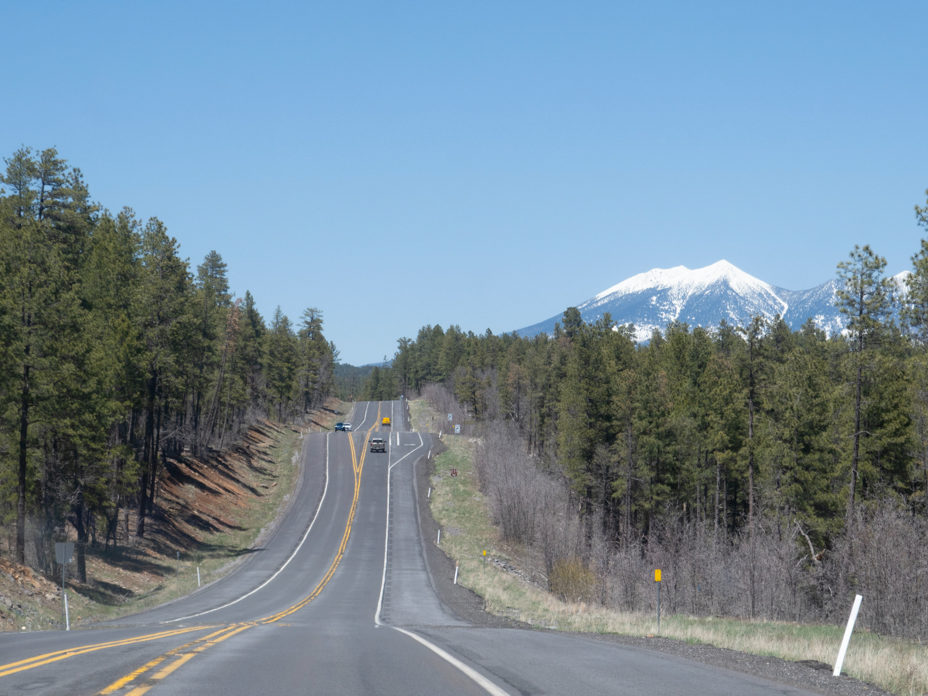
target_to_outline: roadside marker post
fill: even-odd
[[[662,574],[660,569],[655,569],[654,574],[654,580],[657,587],[657,633],[660,634],[661,608],[661,586]]]
[[[74,549],[74,542],[55,542],[55,548],[56,560],[61,567],[62,577],[61,585],[62,589],[63,607],[66,631],[70,631],[68,602],[65,584],[65,573],[67,564],[71,563]]]
[[[851,636],[858,614],[862,600],[862,596],[857,594],[854,601],[839,651],[833,672],[833,676],[837,677],[840,676],[841,671],[848,647]]]

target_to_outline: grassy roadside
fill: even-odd
[[[431,512],[442,529],[442,548],[460,564],[459,582],[484,597],[488,611],[517,619],[535,626],[560,630],[640,636],[653,635],[657,629],[654,615],[619,612],[592,605],[562,602],[534,583],[529,582],[516,569],[526,566],[519,550],[502,546],[497,529],[492,525],[487,505],[477,486],[472,465],[474,442],[469,437],[444,435],[443,442],[448,449],[436,458],[436,473],[432,479]],[[833,665],[844,627],[673,615],[662,617],[660,633],[663,637],[791,660],[813,660]],[[928,647],[855,630],[842,672],[902,696],[928,694]],[[422,399],[410,403],[413,424],[434,422],[435,416]],[[458,475],[448,475],[453,467]]]

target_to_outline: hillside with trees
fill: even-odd
[[[543,557],[550,590],[632,611],[648,601],[650,569],[663,567],[669,611],[791,620],[841,620],[855,591],[867,596],[862,617],[872,630],[924,638],[928,632],[928,241],[922,241],[903,295],[885,275],[885,260],[868,246],[856,247],[836,269],[840,288],[836,301],[848,321],[846,333],[829,337],[811,321],[795,332],[781,320],[708,331],[678,323],[636,345],[631,327],[615,327],[608,316],[590,326],[570,307],[552,336],[476,335],[455,327],[425,326],[414,340],[402,338],[391,368],[380,369],[367,388],[370,395],[423,393],[443,412],[465,413],[482,437],[475,466],[505,540],[537,549]],[[928,205],[916,208],[917,223],[928,233]],[[558,583],[563,577],[588,578],[579,585]]]
[[[6,158],[0,185],[0,404],[0,518],[7,533],[2,540],[14,560],[52,573],[54,541],[70,533],[78,539],[78,578],[86,582],[82,551],[88,541],[114,543],[121,519],[127,526],[130,510],[140,538],[153,508],[165,462],[184,450],[195,454],[228,446],[260,418],[288,421],[320,404],[333,389],[334,346],[324,337],[322,312],[308,307],[296,324],[278,309],[267,324],[249,291],[240,299],[231,294],[222,255],[212,250],[195,269],[180,254],[180,245],[158,218],[141,221],[129,207],[114,215],[93,201],[79,169],[71,167],[53,148],[37,151],[24,147]]]

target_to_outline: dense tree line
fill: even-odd
[[[630,327],[616,327],[608,316],[591,326],[569,307],[551,337],[463,333],[458,327],[425,326],[414,340],[402,339],[391,368],[378,381],[404,393],[440,383],[467,414],[490,433],[502,430],[519,443],[492,472],[493,485],[514,487],[511,476],[502,472],[528,457],[531,470],[563,485],[561,503],[552,503],[551,486],[545,483],[537,509],[516,512],[497,502],[496,520],[540,520],[558,510],[566,510],[560,529],[578,528],[578,543],[569,554],[592,567],[592,540],[600,538],[612,558],[644,558],[677,545],[685,538],[699,539],[706,554],[733,566],[735,557],[756,559],[744,567],[743,604],[729,597],[705,610],[770,616],[769,606],[785,606],[773,600],[772,578],[782,570],[783,585],[806,599],[785,604],[821,607],[839,588],[860,587],[868,561],[862,549],[885,552],[874,540],[871,522],[897,515],[910,533],[902,547],[924,548],[928,499],[928,241],[923,241],[903,290],[884,274],[885,261],[868,246],[856,247],[838,267],[837,305],[846,318],[846,332],[829,337],[811,320],[795,332],[780,319],[756,319],[747,327],[724,326],[712,331],[676,323],[637,346]],[[899,572],[913,580],[914,598],[895,615],[904,632],[928,631],[928,605],[916,590],[928,583],[922,550],[921,560]],[[549,526],[531,523],[531,532],[508,534],[521,542],[537,542]],[[519,484],[508,501],[516,507],[533,498]],[[916,208],[918,223],[928,231],[928,206]],[[801,589],[790,568],[803,568],[808,584]],[[681,603],[697,610],[706,597]],[[549,557],[548,572],[554,571],[557,554]],[[545,554],[555,547],[549,534]]]
[[[351,402],[368,397],[368,391],[370,387],[370,378],[375,368],[373,365],[357,366],[340,363],[335,366],[334,374],[335,394],[339,399]]]
[[[267,326],[250,294],[233,299],[221,255],[212,250],[194,271],[179,254],[179,245],[159,219],[139,220],[129,207],[114,215],[93,202],[81,174],[50,148],[39,152],[23,147],[6,160],[0,183],[0,410],[0,513],[5,529],[15,530],[9,544],[17,561],[51,569],[53,540],[72,524],[80,543],[99,537],[115,544],[120,518],[128,530],[130,509],[135,515],[135,535],[144,536],[146,519],[151,514],[165,460],[187,450],[198,456],[211,447],[222,448],[262,416],[287,420],[320,403],[331,390],[335,348],[325,339],[321,312],[310,307],[296,326],[278,309]],[[79,575],[85,579],[82,553],[78,555]]]
[[[892,497],[925,513],[928,476],[925,388],[926,350],[918,332],[928,332],[917,317],[928,305],[927,245],[919,255],[904,304],[882,272],[885,262],[868,247],[857,248],[840,268],[841,288],[837,300],[848,319],[846,334],[828,337],[811,322],[794,332],[781,320],[755,319],[748,327],[721,326],[716,332],[675,323],[643,345],[635,345],[631,327],[615,327],[608,316],[592,325],[583,322],[576,308],[568,308],[551,338],[464,334],[458,327],[423,327],[415,341],[402,340],[391,370],[380,370],[379,382],[417,390],[432,382],[447,384],[472,418],[481,421],[501,417],[511,422],[546,469],[560,472],[586,506],[604,512],[605,525],[623,539],[646,536],[656,516],[668,509],[686,510],[686,516],[710,521],[717,535],[733,535],[763,513],[797,517],[818,545],[840,528],[861,502]]]

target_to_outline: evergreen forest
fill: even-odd
[[[608,315],[592,326],[583,322],[576,308],[567,308],[553,336],[477,335],[455,327],[425,326],[414,339],[401,338],[391,367],[374,369],[366,386],[368,398],[389,398],[398,393],[427,395],[440,413],[461,414],[469,431],[481,435],[476,467],[494,515],[506,541],[535,547],[543,557],[549,588],[566,596],[639,611],[651,600],[650,569],[663,567],[670,611],[792,620],[841,620],[856,591],[866,595],[863,617],[874,630],[925,637],[928,630],[928,243],[923,240],[903,287],[885,275],[886,261],[868,246],[856,246],[836,268],[839,290],[835,300],[847,324],[843,335],[828,336],[810,320],[796,332],[778,318],[711,330],[675,323],[638,346],[630,326],[616,327]],[[915,207],[916,223],[928,234],[928,204]]]
[[[254,296],[232,297],[222,256],[213,250],[194,269],[180,254],[179,244],[160,219],[139,220],[129,207],[114,214],[93,201],[80,170],[69,165],[54,148],[37,151],[24,146],[6,159],[0,183],[0,516],[5,534],[0,541],[15,560],[52,573],[55,543],[71,528],[76,532],[78,579],[87,582],[83,551],[87,542],[117,543],[117,531],[133,520],[133,534],[142,537],[155,505],[159,478],[168,459],[186,450],[198,456],[210,448],[224,448],[260,419],[292,420],[321,403],[332,390],[336,348],[324,337],[322,312],[310,306],[295,324],[277,308],[269,324],[257,311]]]
[[[392,364],[343,371],[343,394],[378,400],[422,393],[442,413],[455,413],[478,440],[475,465],[493,515],[506,542],[536,550],[550,589],[566,598],[640,611],[651,600],[650,569],[663,567],[668,611],[790,620],[840,620],[856,591],[866,596],[861,619],[874,631],[928,638],[928,243],[924,239],[902,288],[885,275],[886,262],[871,246],[856,246],[836,268],[845,332],[828,336],[810,320],[796,332],[778,318],[709,330],[678,323],[636,345],[631,327],[615,326],[609,316],[590,326],[570,307],[552,336],[525,338],[426,325],[414,339],[401,337]],[[222,256],[213,250],[193,268],[160,219],[140,220],[129,207],[114,214],[93,200],[81,173],[54,150],[23,147],[4,160],[0,188],[0,550],[51,575],[54,570],[54,541],[72,532],[78,540],[78,579],[86,581],[82,550],[89,543],[115,544],[131,520],[139,538],[156,507],[159,479],[171,457],[227,447],[260,419],[296,420],[336,391],[336,349],[324,336],[322,312],[309,306],[295,324],[278,308],[267,323],[250,292],[233,297]],[[915,222],[928,238],[928,202],[915,208]]]

